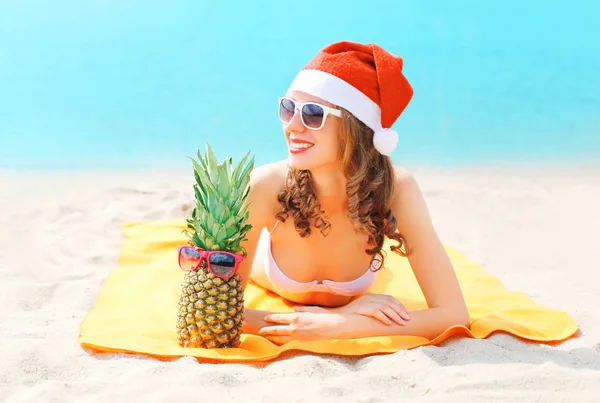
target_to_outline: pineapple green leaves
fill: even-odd
[[[206,143],[206,151],[203,156],[198,150],[198,160],[189,157],[193,164],[195,181],[194,192],[196,203],[191,215],[187,220],[186,234],[197,247],[207,250],[221,250],[246,255],[246,251],[241,247],[241,243],[246,240],[245,236],[252,226],[247,223],[249,216],[249,205],[245,203],[249,190],[250,174],[254,167],[254,157],[250,158],[250,151],[245,155],[236,166],[232,166],[232,159],[228,158],[219,163],[212,148]]]

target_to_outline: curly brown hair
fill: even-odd
[[[397,230],[397,222],[391,211],[391,202],[394,190],[394,177],[393,166],[390,158],[379,153],[373,146],[374,131],[345,109],[341,108],[342,113],[342,122],[340,135],[339,156],[347,182],[346,191],[348,198],[348,217],[360,233],[368,234],[368,248],[364,252],[381,261],[377,268],[383,267],[385,257],[382,249],[385,236],[398,242],[398,245],[392,245],[389,249],[403,256],[407,256],[407,241]],[[324,213],[314,191],[311,173],[307,170],[289,168],[284,186],[277,196],[281,209],[275,216],[283,223],[291,214],[294,220],[295,228],[302,238],[311,235],[311,225],[318,229],[326,237],[331,225],[323,217]]]

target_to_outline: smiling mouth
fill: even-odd
[[[296,151],[305,150],[310,148],[313,147],[314,144],[309,143],[305,143],[291,142],[289,146],[290,150]]]

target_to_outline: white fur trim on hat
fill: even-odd
[[[374,147],[382,154],[388,156],[394,151],[398,144],[398,134],[394,130],[390,129],[381,129],[374,132],[374,136],[373,141]]]
[[[344,108],[368,126],[375,132],[374,143],[375,148],[384,155],[389,155],[395,148],[398,142],[398,136],[396,132],[390,129],[383,129],[381,123],[381,110],[379,106],[358,89],[336,76],[319,70],[306,69],[300,71],[294,79],[288,90],[288,96],[291,91],[300,91],[323,99],[333,104]]]

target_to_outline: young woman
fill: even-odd
[[[278,344],[294,340],[334,339],[394,335],[414,335],[433,338],[452,325],[468,325],[469,319],[465,303],[451,263],[434,229],[422,194],[415,180],[407,170],[393,165],[389,156],[398,143],[397,134],[390,128],[409,103],[414,92],[402,73],[403,61],[376,45],[339,41],[324,48],[297,75],[286,94],[279,102],[279,113],[289,154],[286,160],[258,167],[252,174],[249,197],[251,230],[244,245],[249,255],[238,268],[246,281],[251,281],[297,304],[295,312],[275,313],[246,308],[244,332],[261,335]],[[427,302],[427,309],[410,312],[394,297],[367,293],[385,259],[382,249],[385,237],[394,241],[391,251],[407,257]]]

